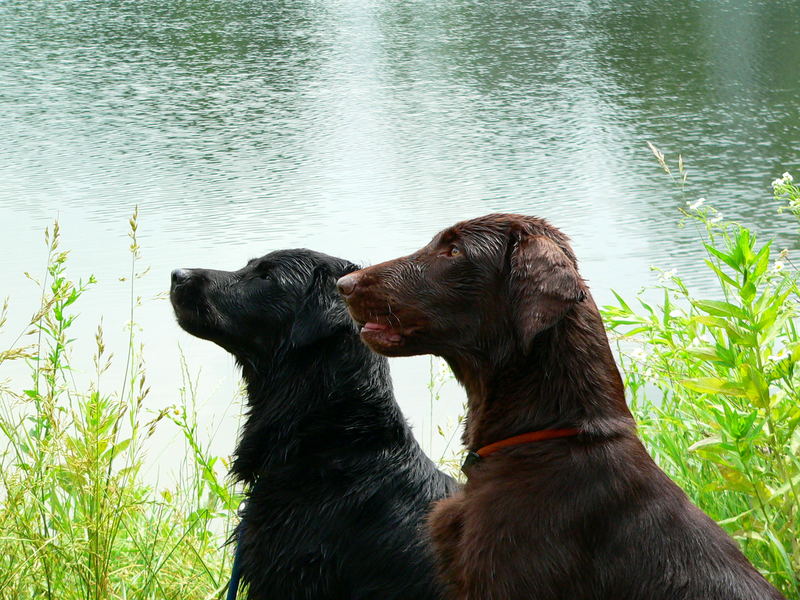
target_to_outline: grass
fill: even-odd
[[[44,234],[49,251],[47,269],[41,282],[41,305],[12,348],[0,353],[0,362],[26,361],[31,380],[21,393],[4,382],[0,392],[0,599],[39,598],[64,600],[218,598],[226,585],[230,566],[223,535],[238,506],[239,496],[216,477],[215,459],[208,456],[197,436],[191,385],[183,387],[176,407],[150,416],[142,408],[149,389],[134,333],[136,266],[139,254],[136,212],[130,220],[131,256],[131,320],[122,381],[105,381],[113,357],[104,342],[102,325],[96,330],[92,380],[83,388],[76,383],[72,366],[70,330],[77,316],[73,309],[95,279],[73,282],[66,275],[67,253],[61,250],[58,223]],[[142,482],[142,449],[156,428],[169,424],[179,428],[186,442],[191,468],[172,490],[157,492]],[[7,304],[0,315],[0,326],[5,325]],[[18,345],[22,339],[34,340],[29,346]]]
[[[60,249],[58,223],[45,234],[49,255],[41,286],[41,305],[11,348],[0,352],[0,364],[24,360],[31,380],[22,391],[0,381],[0,599],[37,598],[67,600],[220,598],[226,588],[231,553],[223,546],[241,496],[218,476],[221,459],[211,456],[199,437],[194,408],[195,387],[184,364],[184,384],[173,407],[151,415],[142,408],[149,389],[133,325],[129,329],[121,381],[107,381],[113,353],[105,346],[102,325],[96,331],[91,382],[79,386],[74,375],[70,333],[81,296],[96,283],[93,278],[74,282],[66,276],[67,253]],[[617,294],[617,303],[602,309],[609,331],[618,344],[618,355],[642,438],[660,465],[701,507],[735,537],[751,561],[792,600],[800,600],[800,403],[798,399],[800,348],[800,294],[796,271],[788,256],[759,241],[749,228],[720,220],[718,212],[702,203],[692,203],[684,213],[685,222],[695,224],[706,255],[703,267],[716,290],[706,298],[697,297],[676,273],[663,272],[660,283],[633,302]],[[177,426],[185,442],[188,471],[170,490],[157,491],[143,482],[142,451],[157,428]],[[800,218],[800,191],[786,175],[772,184],[788,213]],[[136,212],[130,222],[131,324],[135,321],[138,248]],[[425,442],[432,448],[434,431],[446,441],[445,453],[452,453],[457,427],[430,427]],[[439,363],[432,362],[429,387],[431,412],[445,378]],[[687,179],[680,159],[676,182],[683,188]],[[669,172],[665,156],[653,148],[659,163]],[[0,328],[6,325],[7,303],[0,312]],[[455,471],[457,458],[444,465]],[[661,300],[649,302],[655,290]]]

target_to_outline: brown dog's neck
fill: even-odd
[[[473,449],[522,433],[554,428],[576,428],[591,435],[601,437],[634,431],[635,424],[625,401],[623,384],[609,345],[598,311],[592,300],[588,298],[575,307],[554,326],[538,335],[528,353],[513,353],[494,364],[490,360],[461,357],[448,360],[457,378],[466,390],[468,398],[468,415],[463,438],[466,446]]]

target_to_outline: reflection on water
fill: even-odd
[[[598,0],[481,2],[465,0],[391,2],[378,0],[137,2],[84,0],[53,3],[6,0],[0,7],[0,233],[13,251],[0,255],[0,270],[21,316],[28,314],[33,297],[20,274],[41,264],[40,230],[59,215],[77,273],[95,272],[102,282],[85,309],[87,330],[102,312],[107,324],[125,322],[127,292],[113,283],[127,268],[125,224],[134,204],[140,205],[144,254],[154,273],[137,291],[147,298],[166,288],[168,270],[178,266],[238,267],[248,258],[278,247],[308,246],[369,263],[416,249],[442,226],[490,211],[518,211],[547,217],[573,237],[585,273],[602,301],[612,287],[630,294],[649,278],[649,264],[679,268],[700,288],[691,266],[699,259],[693,231],[676,228],[677,207],[701,195],[732,218],[746,219],[784,246],[796,246],[796,228],[787,217],[776,217],[768,183],[776,174],[798,167],[799,119],[800,6],[792,0],[679,0],[668,3]],[[236,376],[221,352],[185,338],[172,323],[167,304],[155,301],[139,311],[153,373],[167,403],[175,393],[176,340],[185,344],[189,358],[203,357],[205,374],[227,392]],[[690,168],[689,188],[684,196],[658,170],[644,143],[650,139],[674,158],[682,152]],[[398,366],[411,419],[423,420],[420,361]]]

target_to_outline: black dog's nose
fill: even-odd
[[[174,269],[171,274],[171,281],[173,286],[175,286],[186,282],[190,279],[191,275],[191,271],[187,269]]]
[[[351,294],[355,289],[358,277],[353,273],[341,277],[336,284],[337,288],[342,295],[347,296]]]

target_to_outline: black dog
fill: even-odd
[[[456,490],[454,481],[436,469],[417,444],[393,396],[387,361],[365,347],[334,287],[336,279],[359,268],[346,261],[308,250],[285,250],[249,261],[243,269],[232,272],[182,268],[172,273],[171,300],[180,326],[193,335],[215,342],[237,358],[247,385],[249,410],[231,470],[236,479],[246,483],[247,497],[238,534],[242,557],[242,579],[251,600],[304,600],[431,599],[440,597],[424,522],[432,503]]]

